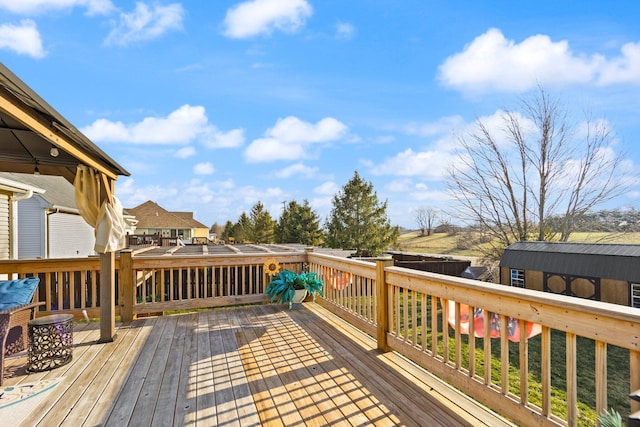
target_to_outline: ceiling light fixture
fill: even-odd
[[[52,145],[50,151],[50,156],[53,157],[58,157],[59,153],[59,149],[54,145]]]

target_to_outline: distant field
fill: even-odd
[[[472,241],[480,237],[472,233],[462,232],[452,235],[444,233],[437,233],[430,236],[421,237],[419,231],[402,234],[398,241],[399,245],[398,250],[408,252],[430,253],[456,256],[468,256],[481,257],[483,254],[472,245]],[[617,243],[640,244],[640,233],[620,233],[590,232],[588,233],[573,233],[569,241],[574,242],[599,243]]]

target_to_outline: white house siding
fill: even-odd
[[[10,221],[11,215],[10,208],[9,195],[0,193],[0,259],[9,259],[11,252],[10,227]]]
[[[45,238],[46,233],[44,211],[45,202],[38,196],[33,197],[25,200],[18,201],[18,259],[27,259],[42,258],[46,257]]]
[[[53,213],[48,215],[49,247],[49,258],[56,258],[79,257],[86,257],[94,254],[95,237],[93,228],[88,225],[81,216],[73,214],[63,213]]]

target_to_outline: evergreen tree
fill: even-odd
[[[319,246],[322,242],[322,233],[319,216],[311,207],[307,199],[305,199],[302,205],[298,204],[295,200],[290,202],[285,208],[276,226],[276,241],[279,243],[298,243],[310,246]]]
[[[266,211],[262,202],[258,201],[251,209],[250,218],[250,229],[247,234],[248,239],[255,243],[273,243],[274,239],[274,231],[275,223],[268,211]]]
[[[229,241],[229,237],[233,237],[234,228],[234,224],[230,221],[227,221],[225,225],[224,229],[220,237],[223,240]]]
[[[232,235],[236,243],[245,243],[250,237],[252,231],[251,220],[244,211],[240,216],[238,222],[234,225]]]
[[[398,227],[391,226],[386,212],[387,208],[387,202],[379,203],[376,193],[373,189],[373,184],[362,179],[356,170],[353,178],[335,195],[332,202],[333,206],[326,224],[326,239],[325,246],[336,248],[355,249],[355,256],[376,256],[380,254],[396,241],[399,235]]]

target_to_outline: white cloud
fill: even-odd
[[[141,2],[137,2],[133,12],[120,14],[120,21],[116,28],[111,31],[105,40],[105,44],[125,46],[138,41],[146,41],[158,38],[170,30],[177,30],[182,29],[182,23],[185,12],[181,4],[177,3],[173,3],[165,6],[155,4],[150,6]]]
[[[275,30],[280,30],[286,32],[295,32],[304,25],[306,20],[312,13],[312,6],[305,0],[253,0],[240,3],[228,10],[224,22],[224,35],[231,38],[247,38],[263,34],[269,34]]]
[[[210,148],[233,148],[238,147],[243,145],[245,140],[244,133],[243,129],[234,129],[228,132],[224,132],[214,129],[210,134],[209,138],[203,139],[203,144]]]
[[[348,128],[341,122],[333,118],[324,118],[315,124],[303,121],[293,116],[278,120],[273,128],[266,130],[264,138],[254,140],[246,149],[245,156],[249,162],[264,162],[276,160],[293,160],[307,157],[307,151],[312,144],[332,142],[341,139],[346,135]]]
[[[232,147],[243,143],[244,139],[241,130],[233,130],[225,133],[219,130],[213,125],[209,124],[204,107],[200,106],[191,106],[187,104],[182,106],[165,117],[147,117],[138,123],[126,124],[119,121],[115,122],[105,119],[100,119],[80,130],[91,139],[97,141],[144,144],[188,144],[196,140],[210,148]],[[189,154],[189,150],[178,153],[182,155]]]
[[[196,154],[196,149],[192,146],[187,146],[179,149],[174,153],[174,157],[184,159],[192,156]]]
[[[214,173],[215,172],[215,168],[213,166],[210,162],[202,162],[204,163],[199,163],[194,166],[193,170],[194,174],[199,175],[210,175]]]
[[[278,171],[275,175],[278,178],[287,178],[294,177],[298,178],[302,177],[307,178],[311,178],[317,173],[318,169],[317,167],[308,167],[301,163],[296,163]]]
[[[341,39],[352,39],[355,33],[355,28],[352,24],[344,22],[338,22],[336,25],[336,38]]]
[[[600,57],[575,56],[571,51],[567,41],[553,42],[547,35],[534,35],[519,43],[506,39],[500,30],[493,28],[475,39],[460,52],[450,57],[439,67],[440,79],[444,85],[460,90],[476,92],[495,91],[520,92],[533,88],[537,84],[559,84],[586,83],[592,80]]]
[[[50,10],[60,10],[71,9],[75,7],[86,7],[88,15],[106,14],[116,9],[110,0],[0,0],[0,9],[4,9],[14,13],[27,15],[44,13]]]
[[[447,176],[449,166],[458,160],[456,154],[439,151],[427,151],[415,152],[410,148],[397,154],[393,157],[385,159],[383,162],[375,166],[371,169],[373,174],[378,175],[413,176],[425,177],[426,179],[439,180]]]
[[[45,57],[46,53],[42,45],[40,34],[34,21],[26,19],[21,21],[19,25],[5,24],[0,25],[0,49],[8,49],[22,55],[27,55],[36,58],[40,58]]]
[[[446,86],[462,91],[477,93],[494,91],[501,92],[520,92],[532,89],[538,84],[549,85],[591,84],[598,85],[625,84],[640,84],[640,42],[622,45],[619,56],[608,58],[602,53],[587,54],[571,52],[568,40],[553,42],[549,36],[542,34],[531,36],[519,43],[506,38],[499,29],[492,28],[476,38],[460,52],[448,57],[439,68],[439,80]]]
[[[253,141],[247,148],[245,152],[245,156],[249,162],[264,162],[278,160],[295,160],[304,157],[304,150],[302,145],[292,145],[290,146],[274,138],[261,138]]]
[[[619,83],[625,83],[640,84],[640,42],[624,44],[621,49],[622,56],[603,64],[598,82],[599,84],[603,85]]]

